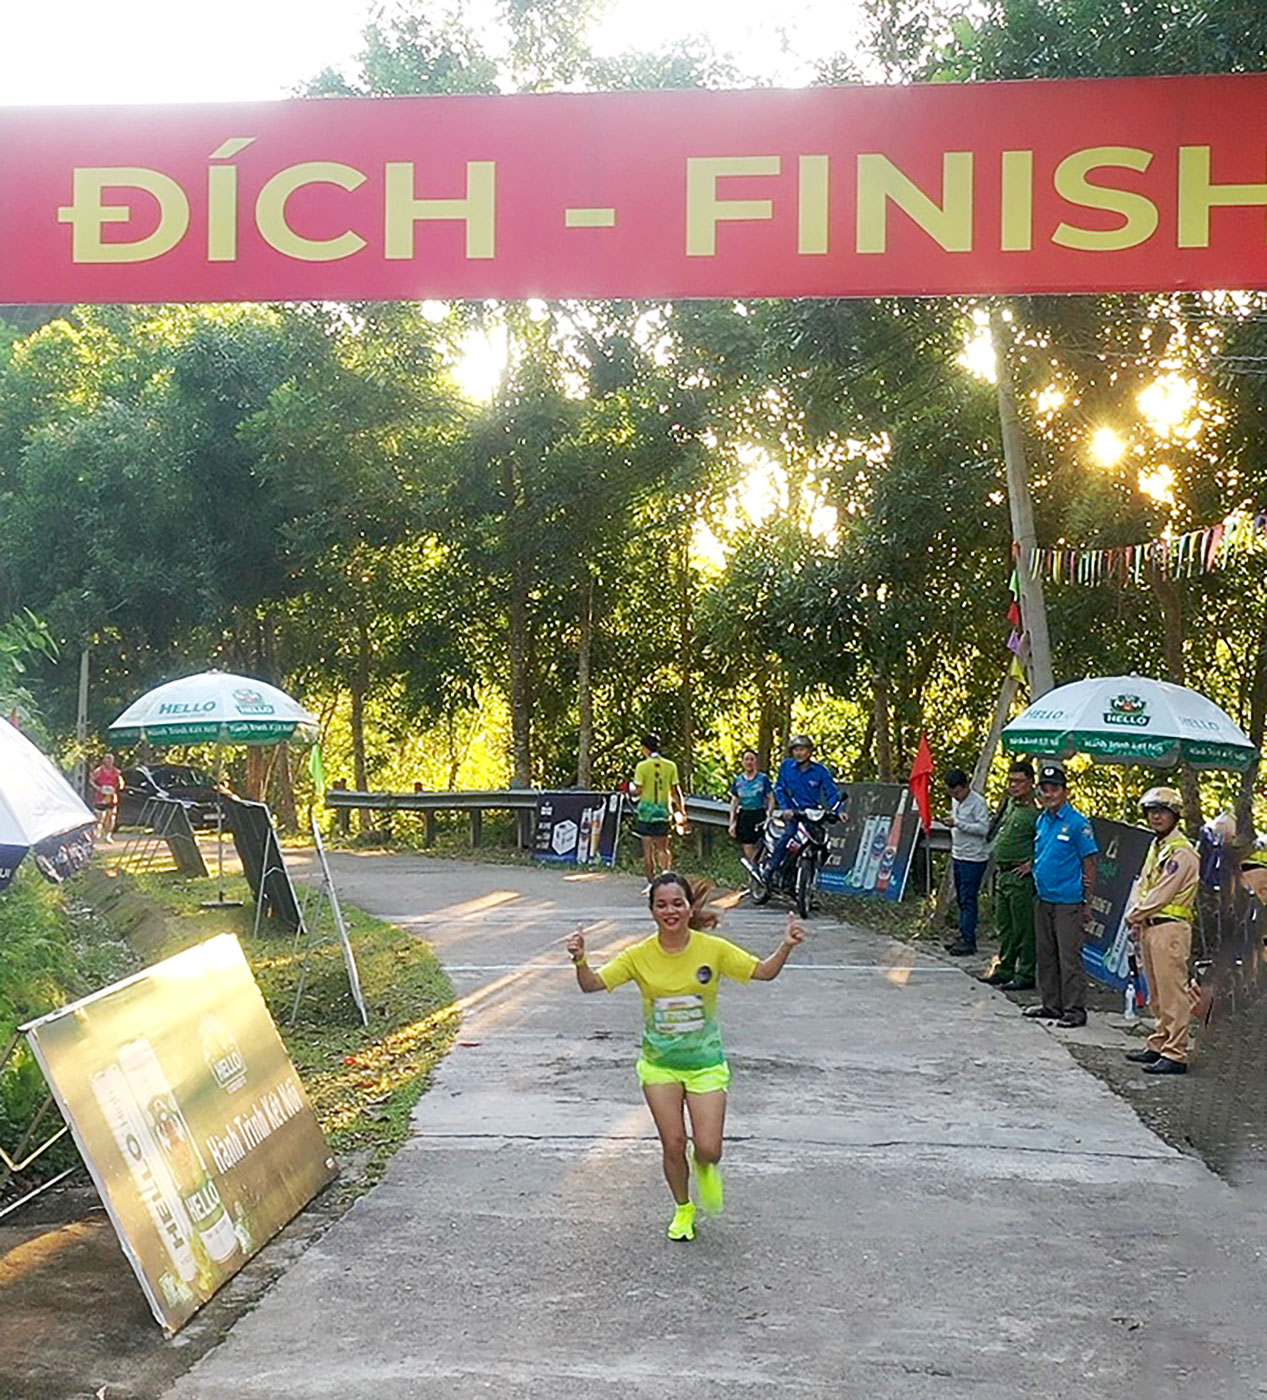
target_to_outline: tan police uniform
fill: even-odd
[[[1139,937],[1152,1014],[1158,1026],[1147,1042],[1148,1048],[1177,1063],[1187,1063],[1191,1003],[1188,990],[1192,929],[1199,879],[1199,857],[1188,838],[1176,827],[1168,835],[1155,837],[1128,904],[1126,916]]]
[[[1267,904],[1267,848],[1255,846],[1243,856],[1240,866],[1240,881],[1243,886],[1258,898],[1260,902]]]

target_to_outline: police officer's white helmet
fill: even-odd
[[[1159,808],[1171,811],[1177,817],[1182,816],[1183,807],[1181,794],[1173,788],[1162,786],[1149,789],[1140,800],[1139,806],[1146,812],[1151,809]]]

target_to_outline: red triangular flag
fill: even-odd
[[[922,732],[916,756],[909,779],[909,787],[920,816],[921,824],[926,835],[932,828],[931,780],[935,771],[933,758],[926,734]]]

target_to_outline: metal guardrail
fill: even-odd
[[[472,843],[479,844],[483,811],[511,810],[522,814],[534,812],[543,789],[519,789],[462,791],[382,792],[330,789],[325,792],[325,806],[344,815],[352,810],[416,813],[423,815],[426,843],[431,844],[435,837],[435,813],[452,811],[469,812],[471,819]],[[687,819],[692,826],[703,829],[696,838],[710,842],[717,829],[725,830],[729,822],[729,802],[703,797],[687,796],[686,801]],[[924,844],[935,851],[948,851],[950,847],[950,830],[936,821]],[[531,842],[531,830],[525,831],[527,819],[521,814],[517,827],[518,844],[524,847]],[[626,796],[624,803],[626,812],[632,811],[632,804]]]
[[[540,792],[534,789],[462,791],[384,792],[331,789],[325,792],[325,806],[334,809],[367,809],[371,810],[432,812],[455,810],[535,810]]]

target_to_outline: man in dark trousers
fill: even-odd
[[[1036,825],[1039,811],[1034,795],[1035,769],[1027,759],[1013,760],[1008,773],[1008,797],[990,849],[996,867],[994,903],[1000,949],[995,966],[979,980],[1009,990],[1032,990],[1036,983],[1033,863]]]
[[[1038,782],[1041,811],[1036,822],[1034,872],[1036,892],[1035,921],[1037,980],[1040,1003],[1025,1009],[1022,1014],[1033,1019],[1055,1020],[1062,1028],[1086,1025],[1085,982],[1082,955],[1085,933],[1092,916],[1091,899],[1095,881],[1098,846],[1089,820],[1069,803],[1066,771],[1059,764],[1045,763],[1039,769]]]
[[[951,814],[943,820],[951,830],[952,871],[959,912],[958,937],[946,946],[950,956],[973,956],[977,949],[978,901],[990,854],[987,838],[990,822],[989,810],[983,796],[971,788],[968,776],[962,769],[953,768],[946,773],[944,781],[952,801]]]

